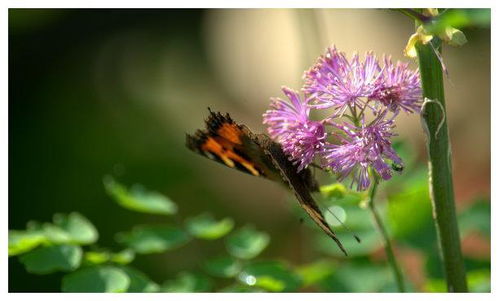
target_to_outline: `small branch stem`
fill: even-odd
[[[397,285],[399,292],[405,292],[405,286],[403,276],[396,260],[390,240],[389,236],[381,218],[375,207],[374,199],[376,194],[378,183],[378,177],[379,176],[375,175],[373,184],[369,194],[369,208],[373,217],[377,227],[384,241],[384,246],[386,255],[390,266],[393,272]]]

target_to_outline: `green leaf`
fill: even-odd
[[[157,292],[160,290],[160,286],[156,283],[152,281],[142,272],[136,269],[129,266],[124,266],[120,269],[125,272],[130,279],[130,283],[127,292]]]
[[[87,251],[89,252],[85,252],[84,257],[85,262],[91,264],[101,264],[105,263],[109,261],[111,256],[109,252],[101,251]]]
[[[114,253],[103,250],[101,251],[91,251],[85,252],[84,256],[85,262],[91,264],[101,264],[111,262],[119,264],[124,265],[128,264],[134,260],[135,256],[135,252],[130,249],[126,249],[116,253]]]
[[[96,229],[92,223],[87,219],[79,213],[74,212],[67,215],[63,214],[55,214],[53,220],[55,226],[58,227],[68,235],[70,243],[81,244],[85,245],[95,243],[98,238],[98,233]],[[54,227],[50,227],[51,231],[55,231]]]
[[[253,227],[249,226],[245,226],[236,232],[230,235],[226,241],[226,246],[229,253],[233,256],[242,259],[250,259],[255,257],[258,255],[268,246],[270,239],[269,235],[266,233],[257,231]]]
[[[123,233],[119,233],[116,238],[119,242],[124,243],[129,247],[137,252],[142,254],[157,253],[169,250],[180,246],[186,243],[190,238],[186,232],[179,228],[174,226],[145,226],[133,228],[131,232]]]
[[[264,292],[266,291],[262,289],[257,287],[253,287],[237,283],[239,284],[232,284],[219,290],[219,292],[231,292],[235,293],[252,292]]]
[[[20,255],[20,260],[24,265],[28,272],[36,274],[46,274],[58,271],[71,271],[76,269],[80,265],[82,257],[82,251],[79,246],[69,245],[55,245],[39,248],[34,250],[21,256]]]
[[[423,287],[423,292],[438,293],[447,292],[447,288],[446,283],[444,279],[433,279],[429,278],[425,283]]]
[[[104,177],[104,185],[107,192],[118,204],[127,209],[144,213],[167,215],[172,215],[178,212],[177,205],[168,198],[158,192],[150,191],[146,191],[142,186],[136,185],[129,190],[123,185],[116,181],[111,177]]]
[[[353,236],[353,234],[349,232],[336,232],[338,238],[342,243],[348,253],[349,257],[365,256],[382,247],[382,242],[381,238],[374,228],[367,230],[355,230],[355,234],[361,239],[361,243],[357,242]],[[323,232],[317,232],[315,236],[315,242],[314,247],[325,254],[337,257],[344,257],[343,252],[339,249],[334,241]]]
[[[335,273],[321,282],[321,285],[324,290],[330,292],[378,292],[392,282],[393,276],[390,270],[386,267],[378,266],[366,262],[364,263],[347,263],[342,265],[341,268],[337,269]]]
[[[301,277],[303,282],[303,286],[307,286],[315,284],[323,280],[327,277],[333,274],[336,268],[337,264],[330,260],[321,260],[305,265],[300,266],[296,269],[296,273]]]
[[[249,286],[255,286],[272,292],[295,291],[301,286],[301,280],[299,276],[293,273],[294,272],[281,263],[274,261],[267,261],[265,262],[260,262],[251,264],[244,268],[242,272],[239,275],[239,280]]]
[[[473,203],[470,207],[466,209],[458,215],[459,228],[462,236],[471,231],[475,230],[481,232],[485,237],[490,237],[491,229],[491,209],[490,202],[484,200]]]
[[[320,187],[320,191],[324,196],[329,197],[339,198],[343,198],[348,192],[347,188],[341,183],[337,182],[329,185],[325,185]]]
[[[71,236],[65,231],[59,227],[54,225],[50,223],[44,223],[41,227],[41,229],[46,237],[48,241],[54,244],[70,244],[71,242]]]
[[[234,225],[234,221],[230,218],[225,218],[217,222],[210,214],[206,213],[193,218],[191,218],[186,221],[187,227],[188,232],[195,237],[208,240],[217,239],[224,236],[232,230]]]
[[[450,9],[439,16],[435,21],[425,24],[425,30],[430,33],[434,34],[438,34],[445,30],[445,28],[451,27],[462,28],[468,26],[475,26],[490,27],[491,13],[491,9]]]
[[[111,256],[110,260],[115,263],[119,264],[124,265],[131,263],[135,258],[135,253],[133,250],[129,249],[125,249],[118,253],[115,253],[111,254]]]
[[[9,230],[9,234],[8,255],[13,256],[21,254],[29,251],[44,243],[48,241],[42,231],[27,231],[13,230]]]
[[[206,271],[213,276],[230,278],[236,276],[240,271],[242,267],[240,262],[234,258],[228,257],[218,257],[205,262],[203,266]]]
[[[62,292],[126,292],[131,282],[126,272],[125,272],[119,268],[110,266],[93,266],[76,271],[63,277],[62,282]]]
[[[467,278],[470,292],[483,293],[487,293],[491,292],[491,273],[489,269],[480,269],[482,270],[477,270],[469,271],[467,274]]]
[[[207,277],[201,274],[195,273],[181,272],[176,279],[171,280],[167,281],[163,284],[161,288],[163,292],[208,292],[211,290],[212,286],[211,280]]]
[[[407,237],[411,235],[417,235],[421,230],[421,225],[432,224],[432,210],[429,196],[427,180],[423,182],[415,183],[413,186],[400,193],[388,195],[388,223],[393,233],[394,237],[399,238]]]

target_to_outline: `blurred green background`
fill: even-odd
[[[379,290],[376,283],[367,288],[357,288],[350,280],[374,265],[384,267],[382,246],[371,230],[364,233],[364,244],[356,261],[349,262],[331,250],[336,247],[328,241],[309,248],[313,230],[303,226],[295,210],[299,211],[292,196],[277,184],[243,174],[209,161],[188,151],[184,145],[185,134],[203,126],[208,106],[215,110],[230,112],[234,119],[262,133],[261,114],[267,109],[270,96],[281,96],[280,85],[301,88],[301,75],[328,46],[333,44],[348,54],[373,50],[379,55],[385,53],[403,61],[402,50],[414,29],[413,22],[399,13],[386,10],[291,10],[287,9],[215,10],[156,10],[106,9],[95,10],[9,9],[9,229],[24,229],[29,220],[49,221],[55,212],[81,212],[99,229],[99,245],[119,250],[113,235],[139,224],[164,222],[164,217],[139,214],[120,209],[106,194],[102,182],[104,175],[111,175],[127,184],[140,183],[169,197],[179,205],[179,215],[183,218],[209,211],[219,218],[230,215],[240,227],[248,222],[271,236],[271,243],[263,254],[265,258],[285,260],[294,265],[307,264],[316,259],[330,256],[346,264],[330,283],[337,284],[323,289],[333,291]],[[463,235],[468,268],[486,269],[490,262],[490,237],[472,229],[490,208],[490,29],[485,26],[471,26],[463,29],[469,42],[461,48],[444,47],[444,57],[450,76],[446,83],[449,122],[453,149],[454,180],[458,210],[464,212],[478,203],[486,209],[464,216],[469,226]],[[405,271],[414,290],[429,290],[442,284],[432,280],[442,276],[437,258],[426,257],[436,246],[423,238],[434,233],[425,192],[416,187],[425,187],[425,148],[418,117],[402,115],[398,121],[399,139],[404,140],[405,160],[412,160],[412,167],[385,187],[388,211],[395,237],[403,241],[397,248]],[[224,250],[223,244],[199,243],[166,253],[136,257],[134,264],[159,284],[182,271],[196,269],[200,262]],[[9,291],[59,291],[61,273],[39,276],[28,274],[16,258],[9,258]],[[413,201],[397,188],[410,176],[418,179],[410,183],[419,195]],[[410,225],[411,216],[403,218],[407,208],[422,215]],[[327,185],[332,181],[326,177],[322,182]]]

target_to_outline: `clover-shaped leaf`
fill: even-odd
[[[243,271],[239,275],[239,280],[250,286],[256,286],[271,292],[295,291],[300,287],[301,283],[300,277],[294,273],[282,263],[273,261],[267,261],[265,262],[261,262],[253,263],[245,267]]]
[[[54,226],[49,227],[46,230],[53,234],[58,231],[56,227],[65,232],[69,239],[69,242],[79,244],[91,244],[97,241],[98,237],[98,233],[94,225],[87,219],[79,213],[74,212],[66,215],[64,214],[55,214],[53,220]],[[62,232],[56,235],[63,235]]]
[[[8,255],[13,256],[21,254],[29,251],[35,248],[45,242],[47,242],[47,239],[43,233],[44,232],[33,230],[28,231],[16,230],[9,230],[8,237],[9,235],[8,250]]]
[[[229,236],[226,242],[226,246],[229,253],[235,257],[242,259],[250,259],[255,257],[258,255],[268,246],[270,239],[269,235],[266,233],[257,231],[252,226],[246,226]]]
[[[151,253],[157,253],[169,250],[177,247],[187,242],[190,238],[186,232],[177,227],[168,225],[166,226],[151,226],[135,227],[131,232],[119,233],[116,238],[120,242],[125,244],[130,248],[134,250],[138,253],[146,254]]]
[[[206,213],[196,217],[188,219],[186,222],[189,233],[195,237],[208,240],[217,239],[224,236],[231,231],[234,225],[234,221],[230,218],[225,218],[221,220],[217,221],[210,214]]]
[[[184,273],[180,273],[176,279],[168,280],[162,285],[161,290],[165,292],[207,292],[211,290],[212,286],[212,282],[208,277],[198,273],[182,272]]]
[[[144,213],[167,215],[172,215],[178,212],[177,205],[167,197],[157,192],[145,190],[141,185],[135,185],[129,190],[123,185],[115,180],[111,177],[104,177],[104,185],[108,194],[120,205],[125,208],[131,210]]]
[[[62,282],[62,291],[67,292],[126,292],[130,284],[130,277],[124,271],[119,268],[110,266],[94,266],[85,268],[64,276]]]
[[[227,257],[220,257],[209,260],[205,262],[203,266],[206,271],[213,276],[230,278],[236,276],[240,271],[242,267],[241,263],[237,260],[231,257],[225,256]]]
[[[20,260],[24,265],[28,272],[36,274],[46,274],[58,271],[71,271],[76,269],[80,265],[82,257],[82,251],[79,246],[69,245],[52,245],[54,246],[41,247],[20,256]]]
[[[138,270],[129,266],[124,266],[120,269],[125,272],[130,279],[130,283],[127,292],[157,292],[160,290],[160,286],[156,283],[149,279],[145,274]]]

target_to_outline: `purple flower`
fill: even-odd
[[[397,61],[396,65],[393,64],[390,57],[384,59],[385,65],[383,69],[382,74],[378,81],[379,85],[369,98],[373,100],[377,100],[389,109],[394,112],[400,109],[410,113],[416,112],[420,112],[422,96],[422,92],[420,78],[418,70],[410,70],[407,63],[402,63]]]
[[[299,164],[298,171],[302,170],[312,162],[316,154],[321,151],[325,141],[326,135],[324,127],[321,122],[309,120],[309,115],[310,109],[306,103],[301,100],[298,92],[283,86],[282,90],[291,103],[278,98],[271,98],[271,109],[266,111],[263,115],[264,124],[268,124],[268,131],[271,137],[281,144],[284,151],[295,164]]]
[[[386,162],[387,158],[396,164],[403,164],[400,158],[394,151],[391,144],[390,138],[396,134],[391,133],[394,126],[393,119],[384,120],[387,113],[386,110],[380,114],[370,124],[366,125],[363,119],[362,125],[358,127],[348,123],[338,124],[331,124],[341,131],[335,135],[340,139],[340,144],[337,145],[328,143],[324,146],[323,157],[325,161],[324,167],[329,167],[335,172],[339,174],[339,180],[342,181],[351,174],[353,178],[350,186],[351,188],[356,182],[358,191],[366,190],[370,186],[369,167],[372,166],[377,173],[385,180],[391,179],[392,170]]]
[[[320,56],[316,64],[306,71],[304,75],[305,83],[302,89],[313,101],[312,105],[317,109],[321,109],[335,107],[337,115],[342,115],[349,106],[363,107],[365,103],[361,98],[371,95],[376,88],[376,83],[380,73],[380,68],[375,55],[371,52],[366,53],[365,60],[361,62],[358,54],[354,55],[351,61],[347,59],[344,53],[340,52],[334,47],[329,47],[325,55]]]
[[[283,150],[300,170],[308,166],[316,158],[323,168],[330,168],[339,175],[339,181],[352,177],[351,188],[355,185],[358,191],[365,190],[371,185],[372,171],[386,181],[392,177],[392,167],[388,164],[402,165],[402,161],[393,148],[391,142],[395,125],[393,121],[401,110],[411,113],[420,112],[422,103],[422,88],[418,70],[410,70],[406,64],[400,62],[392,63],[391,57],[383,57],[384,66],[381,66],[373,52],[367,52],[362,61],[357,53],[349,61],[344,53],[340,52],[334,47],[330,47],[304,75],[304,85],[302,89],[306,97],[303,101],[298,93],[288,88],[282,88],[289,101],[273,97],[270,108],[263,116],[270,136],[282,145]],[[321,121],[314,121],[309,119],[310,109],[323,110],[329,108],[333,110]],[[339,123],[336,119],[343,116],[351,122]],[[330,136],[336,137],[335,143],[326,139]]]

